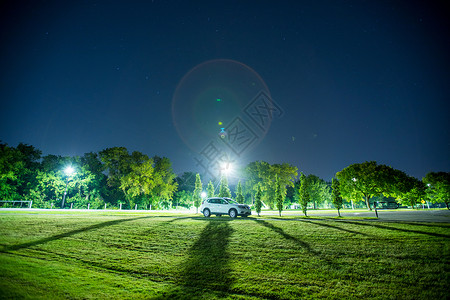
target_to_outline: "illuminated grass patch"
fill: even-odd
[[[192,217],[187,215],[127,214],[111,212],[107,214],[3,214],[0,218],[0,294],[7,298],[53,299],[70,298],[132,299],[147,298],[164,299],[168,298],[309,299],[320,298],[343,299],[353,298],[406,299],[446,299],[448,286],[450,255],[450,228],[448,224],[426,223],[384,223],[367,220],[336,220],[256,218],[241,219]]]

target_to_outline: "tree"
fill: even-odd
[[[107,176],[103,173],[104,167],[99,157],[98,153],[90,152],[84,154],[80,159],[80,166],[84,173],[89,172],[93,175],[93,178],[89,185],[89,197],[91,198],[98,199],[93,202],[99,202],[107,200],[107,196],[108,192],[106,183],[107,181]]]
[[[159,208],[169,208],[174,194],[177,189],[177,184],[175,181],[175,175],[172,169],[170,160],[164,157],[154,156],[152,160],[146,155],[136,151],[129,154],[126,148],[123,147],[107,148],[99,153],[99,157],[104,164],[104,169],[108,177],[106,181],[109,188],[109,193],[116,203],[120,201],[122,197],[126,198],[131,208],[136,204],[153,206]]]
[[[198,208],[200,207],[201,203],[202,181],[201,183],[201,179],[200,176],[197,172],[196,176],[195,187],[193,194],[193,199],[194,205],[196,208],[196,213],[198,213]]]
[[[190,192],[185,190],[181,190],[176,192],[173,199],[176,207],[180,206],[183,207],[188,208],[192,207],[192,192]]]
[[[177,177],[176,177],[175,181],[177,182],[178,186],[178,190],[185,190],[191,193],[195,188],[195,185],[196,173],[192,172],[184,172],[184,173]]]
[[[317,205],[322,202],[321,196],[321,187],[320,182],[321,184],[321,179],[315,175],[311,174],[305,178],[308,189],[308,193],[310,197],[310,200],[313,204],[314,209],[317,209]]]
[[[344,198],[358,201],[365,200],[367,208],[371,211],[370,200],[372,197],[382,195],[389,196],[395,193],[398,186],[399,179],[396,177],[403,177],[402,172],[385,165],[379,165],[374,161],[357,164],[352,164],[336,174],[336,176],[340,183],[340,188],[341,194]]]
[[[100,193],[103,183],[96,177],[104,178],[103,173],[98,175],[91,172],[79,157],[65,157],[49,155],[42,158],[41,168],[36,172],[35,179],[36,184],[29,184],[30,188],[25,197],[26,198],[34,201],[37,207],[51,207],[51,202],[59,206],[62,198],[66,199],[67,203],[71,203],[75,208],[80,208],[87,207],[89,202],[95,208],[104,205],[104,200]],[[68,166],[74,166],[76,171],[68,177],[64,173],[64,169]],[[66,184],[67,184],[67,195],[64,197]]]
[[[36,179],[38,183],[30,192],[30,194],[38,195],[39,203],[36,203],[37,206],[45,208],[51,208],[51,204],[59,205],[63,195],[65,188],[66,183],[63,179],[61,172],[47,171],[38,171]],[[73,186],[73,182],[69,181],[69,191]]]
[[[22,197],[28,193],[31,188],[37,184],[36,179],[37,172],[40,168],[40,162],[42,151],[38,150],[33,146],[21,143],[20,142],[16,148],[19,154],[19,158],[22,163],[23,168],[19,174],[18,172],[18,184],[19,182],[18,190],[18,194]]]
[[[155,171],[153,165],[153,161],[149,159],[149,160],[139,164],[133,164],[131,168],[131,172],[125,175],[120,178],[120,187],[123,191],[124,195],[125,194],[131,208],[136,204],[145,204],[143,205],[151,204],[151,198],[152,192],[156,185],[154,174]]]
[[[445,203],[448,210],[450,210],[449,204],[450,202],[450,172],[431,172],[426,174],[427,175],[423,178],[423,182],[427,185],[426,192],[427,198],[433,203]]]
[[[173,198],[174,193],[177,191],[178,184],[175,180],[176,175],[174,173],[172,169],[171,163],[169,159],[165,157],[153,156],[155,174],[154,178],[155,182],[155,186],[152,191],[153,197],[158,200],[158,205],[167,208],[170,206],[170,202]]]
[[[41,156],[41,151],[31,146],[21,143],[15,148],[7,145],[0,142],[0,198],[7,200],[15,200],[23,198],[29,193],[30,189],[34,188],[37,184],[36,178],[40,165],[38,161]]]
[[[99,208],[104,205],[104,201],[101,195],[100,196],[99,183],[95,174],[94,174],[82,166],[77,165],[76,171],[68,178],[69,182],[69,187],[73,187],[68,190],[67,199],[67,203],[72,203],[75,208],[87,208],[88,204],[93,208]]]
[[[299,197],[299,201],[302,208],[302,210],[305,216],[307,216],[307,208],[308,204],[310,201],[310,197],[309,195],[307,182],[306,177],[303,173],[301,173],[300,182]]]
[[[286,192],[285,201],[286,202],[289,204],[291,204],[297,201],[298,197],[298,190],[297,181],[294,183],[294,187],[289,186],[286,188]]]
[[[262,206],[261,197],[262,197],[262,193],[260,185],[258,185],[255,197],[255,209],[258,215],[259,218]]]
[[[19,178],[18,174],[20,174],[24,168],[23,162],[19,158],[20,156],[18,152],[15,148],[7,146],[7,144],[0,144],[0,198],[6,200],[14,200],[19,198],[18,190],[19,182]]]
[[[214,197],[215,191],[214,185],[213,184],[211,180],[210,180],[207,187],[207,197],[210,198]]]
[[[105,169],[101,161],[98,153],[92,152],[88,152],[83,155],[80,159],[81,165],[94,174],[99,177],[102,175],[105,176],[103,172]]]
[[[278,197],[280,194],[283,202],[287,192],[287,187],[293,187],[295,179],[297,176],[297,167],[292,166],[286,163],[281,164],[276,164],[270,165],[268,177],[266,180],[266,200],[270,207],[278,207]]]
[[[219,197],[226,197],[231,198],[231,192],[228,186],[228,181],[226,177],[227,176],[222,176],[220,184],[219,193]]]
[[[279,181],[278,176],[276,176],[276,193],[275,191],[276,199],[276,206],[279,212],[279,216],[281,216],[281,213],[283,209],[283,205],[284,199],[283,191],[281,187],[281,185]]]
[[[294,187],[294,182],[298,175],[298,168],[287,163],[282,163],[284,164],[275,164],[271,166],[271,171],[272,175],[271,176],[276,179],[274,181],[278,180],[279,187],[284,199],[285,196],[287,191],[286,192],[287,187]]]
[[[247,165],[245,172],[247,178],[246,185],[247,190],[256,191],[259,183],[262,193],[262,197],[268,206],[272,208],[275,207],[275,199],[276,197],[275,192],[277,187],[276,182],[276,176],[278,177],[279,183],[279,187],[281,190],[283,197],[285,196],[287,187],[294,187],[294,182],[297,175],[297,168],[286,163],[271,165],[263,161],[256,161],[258,162],[253,162]]]
[[[267,204],[271,202],[268,195],[269,182],[270,178],[270,166],[267,162],[261,161],[255,161],[257,162],[252,162],[248,164],[244,170],[245,176],[247,179],[245,183],[246,190],[252,194],[258,190],[256,189],[260,189],[261,193],[261,201],[265,200]]]
[[[332,199],[331,198],[331,182],[327,182],[321,179],[322,180],[318,183],[319,185],[319,191],[318,193],[321,200],[320,201],[321,204],[324,205],[330,203],[331,203]]]
[[[124,190],[120,187],[122,183],[120,179],[130,173],[133,163],[133,159],[125,147],[114,147],[112,148],[108,148],[99,152],[99,157],[102,162],[104,167],[104,171],[107,177],[106,183],[107,187],[107,196],[110,202],[115,203],[119,203],[123,199],[129,197],[124,192]],[[135,154],[135,160],[138,155]],[[149,160],[148,156],[145,160]]]
[[[241,181],[239,180],[237,185],[236,188],[235,195],[236,193],[236,201],[239,203],[243,203],[244,201],[244,197],[242,191]]]
[[[46,184],[45,189],[42,184],[37,184],[31,193],[38,198],[41,206],[48,207],[49,205],[45,201],[50,199],[54,202],[59,202],[61,198],[60,191],[59,193],[61,179],[65,185],[68,179],[66,201],[71,207],[78,208],[87,208],[88,204],[93,208],[99,208],[105,205],[104,196],[107,192],[106,185],[106,176],[102,173],[103,167],[98,157],[95,153],[87,153],[82,157],[64,157],[52,155],[48,155],[42,158],[41,173],[35,177]],[[65,174],[64,169],[71,165],[75,168],[75,172],[69,176]],[[46,195],[43,199],[39,195]],[[49,193],[50,189],[53,192]]]
[[[328,183],[322,179],[312,174],[306,176],[306,181],[308,188],[308,192],[310,196],[310,201],[313,203],[314,209],[317,209],[318,205],[322,204],[322,203],[331,201],[331,196],[330,187]],[[300,184],[300,180],[295,183],[297,186],[297,191]]]
[[[418,180],[417,178],[411,177],[405,174],[402,174],[401,179],[398,175],[398,182],[395,191],[391,194],[397,201],[404,205],[411,206],[413,209],[417,203],[419,203],[426,198],[425,185],[422,181]]]
[[[120,181],[120,177],[125,175],[129,173],[131,169],[132,163],[132,158],[125,147],[115,147],[111,148],[108,148],[99,152],[99,156],[103,164],[108,177],[108,185],[113,186],[115,181],[118,182]],[[142,157],[139,158],[140,162],[142,164]],[[150,159],[147,156],[146,161]],[[137,156],[135,153],[135,157]]]
[[[338,211],[338,216],[341,217],[340,213],[340,209],[342,209],[343,205],[343,199],[341,196],[339,182],[337,179],[333,178],[332,181],[332,202],[335,207]]]

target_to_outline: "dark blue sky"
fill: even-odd
[[[198,125],[220,133],[220,125],[208,123],[223,112],[228,123],[231,116],[239,116],[254,90],[239,86],[254,70],[264,82],[283,114],[274,119],[265,135],[258,134],[257,143],[234,160],[242,165],[250,161],[263,160],[273,163],[288,162],[307,174],[311,173],[328,180],[338,171],[352,163],[375,160],[420,178],[430,171],[450,171],[449,98],[450,94],[449,29],[448,9],[439,1],[154,1],[7,1],[1,5],[1,32],[0,139],[14,147],[20,142],[34,145],[46,154],[77,155],[121,145],[147,154],[170,157],[176,172],[201,170],[195,159],[202,155],[199,149],[189,148],[173,124],[189,124],[192,119],[198,126],[184,127],[195,137],[203,135]],[[225,58],[231,65],[201,69],[188,87],[194,95],[178,96],[186,106],[185,120],[173,120],[174,95],[184,75],[203,62]],[[225,105],[241,103],[233,110]],[[243,72],[235,67],[242,64]],[[219,80],[225,86],[217,86]]]

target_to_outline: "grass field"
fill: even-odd
[[[10,213],[0,214],[0,296],[4,299],[204,299],[226,298],[239,299],[432,299],[444,299],[448,297],[450,254],[450,224],[426,223],[384,223],[368,220],[340,219],[321,220],[302,218],[279,219],[267,217],[232,220],[228,217],[214,217],[207,219],[200,216],[130,212],[60,213]]]

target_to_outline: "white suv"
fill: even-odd
[[[209,198],[203,201],[199,211],[206,217],[210,217],[212,213],[218,216],[228,214],[232,218],[239,216],[246,217],[251,215],[251,210],[248,205],[240,204],[230,198],[220,197],[212,197],[214,198]]]

